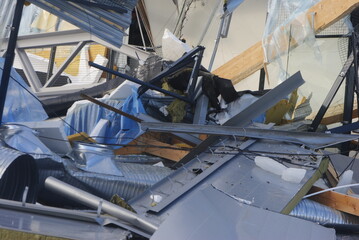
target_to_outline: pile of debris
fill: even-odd
[[[0,235],[15,239],[42,237],[77,239],[334,239],[357,237],[359,233],[359,199],[357,189],[359,177],[355,161],[358,136],[351,131],[358,129],[358,123],[352,123],[354,101],[347,100],[344,120],[350,119],[350,123],[329,130],[322,120],[343,79],[347,76],[348,95],[354,96],[354,80],[349,77],[350,69],[357,65],[358,42],[355,43],[347,61],[322,106],[312,121],[307,120],[311,113],[311,97],[299,99],[298,88],[305,82],[300,72],[293,74],[271,90],[237,91],[233,83],[264,66],[264,56],[253,61],[237,61],[259,53],[263,54],[261,44],[213,72],[203,67],[201,62],[206,48],[198,46],[180,55],[179,59],[172,61],[153,56],[139,66],[136,78],[92,62],[91,66],[121,78],[121,84],[97,100],[85,94],[78,95],[86,100],[76,101],[67,111],[66,116],[47,120],[46,113],[35,97],[18,74],[12,69],[8,100],[0,128],[0,215]],[[346,9],[331,18],[341,17],[357,6],[356,2],[347,1]],[[233,62],[247,66],[234,74],[226,71],[233,66]],[[14,100],[19,96],[27,101],[27,106]],[[313,27],[319,31],[326,23]],[[41,4],[46,4],[41,0],[32,0]]]

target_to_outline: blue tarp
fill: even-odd
[[[32,92],[28,85],[24,81],[20,75],[12,67],[5,103],[2,122],[18,122],[41,121],[47,119],[48,117],[40,102],[37,98]],[[5,58],[0,58],[0,82],[2,75]]]
[[[98,141],[99,143],[110,144],[126,144],[130,142],[142,133],[142,132],[138,123],[132,120],[114,112],[106,109],[98,105],[88,102],[90,103],[83,104],[76,108],[72,111],[68,112],[65,120],[69,125],[65,125],[65,134],[70,135],[80,132],[85,132],[90,134],[98,122],[102,119],[107,119],[111,123],[107,127],[105,135],[97,138],[98,140],[102,137],[103,141]],[[145,112],[144,108],[141,102],[137,97],[137,91],[133,89],[133,93],[124,101],[103,99],[99,99],[99,101],[116,108],[124,112],[134,115]]]

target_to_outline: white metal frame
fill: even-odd
[[[19,36],[17,43],[16,53],[20,60],[25,74],[32,90],[36,93],[37,96],[50,96],[56,94],[66,94],[97,85],[100,83],[90,84],[74,84],[57,87],[51,87],[57,79],[70,63],[73,59],[87,43],[95,42],[113,50],[124,54],[132,58],[137,59],[140,61],[144,61],[149,57],[149,53],[127,44],[124,44],[119,48],[95,36],[80,29],[72,30],[37,34],[25,36]],[[62,46],[64,45],[77,45],[73,51],[64,62],[57,71],[43,87],[26,53],[25,49],[41,48],[57,46]],[[5,40],[0,47],[0,51],[6,49],[7,44],[7,40]]]

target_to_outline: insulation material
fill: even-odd
[[[263,45],[265,60],[268,63],[276,61],[280,69],[280,80],[284,81],[288,76],[285,65],[279,56],[282,56],[288,54],[291,48],[295,45],[299,45],[303,43],[306,43],[313,47],[314,52],[316,56],[320,56],[319,49],[316,45],[315,38],[315,33],[312,24],[312,19],[308,19],[306,15],[307,10],[315,4],[319,2],[319,0],[302,1],[300,0],[271,0],[268,5],[268,16],[263,37]]]
[[[40,102],[32,92],[18,73],[12,68],[10,78],[4,109],[3,116],[3,122],[18,122],[39,121],[47,119],[48,117]],[[0,58],[0,76],[1,76],[5,60],[2,58]]]
[[[95,83],[99,82],[100,79],[103,72],[103,71],[99,69],[94,67],[90,67],[90,72],[88,78],[90,83]],[[102,66],[106,66],[108,62],[108,59],[98,54],[95,59],[94,62],[95,63]]]

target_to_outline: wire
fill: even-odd
[[[63,122],[68,126],[74,131],[78,133],[86,139],[90,139],[87,136],[83,135],[76,129],[70,124],[67,122],[54,111],[51,109],[46,105],[34,94],[26,87],[24,86],[17,80],[12,76],[10,74],[10,78],[15,82],[22,88],[38,101],[42,106],[48,110]],[[3,70],[3,67],[0,67],[1,70]]]
[[[321,191],[316,192],[311,194],[306,195],[302,198],[308,198],[313,196],[318,195],[322,193],[338,189],[346,188],[351,187],[359,186],[359,183],[354,183],[356,184],[349,184],[335,187],[326,189]]]

